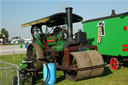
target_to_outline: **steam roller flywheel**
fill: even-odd
[[[84,51],[74,52],[70,52],[71,62],[70,60],[71,66],[74,66],[78,68],[81,68],[93,66],[100,65],[104,64],[104,61],[102,57],[98,52],[94,50],[89,50],[91,51]],[[100,67],[100,68],[91,69],[87,70],[83,70],[73,71],[75,70],[71,71],[64,71],[64,72],[66,79],[76,81],[76,80],[80,80],[92,77],[94,77],[102,75],[103,71],[104,71],[104,67]]]

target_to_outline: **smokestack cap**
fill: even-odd
[[[65,9],[67,10],[68,9],[74,9],[71,7],[66,7]]]
[[[112,12],[111,16],[115,16],[116,15],[115,10],[112,10]]]

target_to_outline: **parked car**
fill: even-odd
[[[18,37],[13,37],[11,40],[11,44],[19,44],[24,43],[24,40],[19,37],[21,36],[16,36]]]

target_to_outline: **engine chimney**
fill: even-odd
[[[68,40],[72,40],[73,38],[73,34],[72,21],[72,9],[74,8],[70,7],[66,7],[68,8],[64,8],[66,9],[67,17],[67,23],[68,35]]]
[[[115,10],[112,10],[112,12],[111,16],[115,16],[116,15]]]

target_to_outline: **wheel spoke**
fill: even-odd
[[[117,65],[115,64],[114,63],[114,68],[117,69]]]
[[[113,60],[114,64],[116,62],[114,58]]]
[[[117,65],[116,61],[114,64],[115,65]]]
[[[114,59],[112,59],[111,62],[114,63]]]

